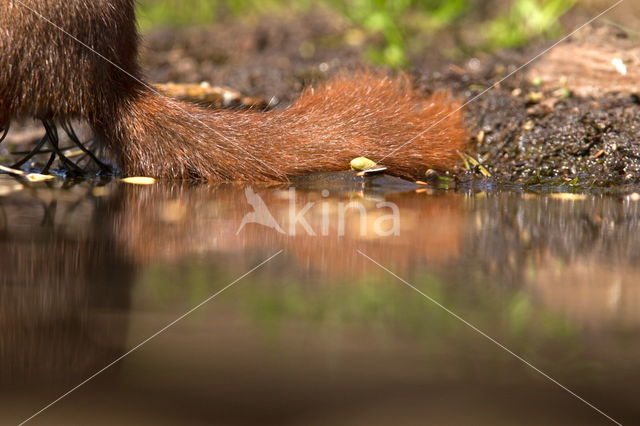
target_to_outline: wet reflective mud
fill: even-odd
[[[374,263],[378,262],[426,295],[481,330],[619,422],[632,425],[640,416],[637,398],[640,375],[639,200],[623,195],[554,196],[502,191],[436,191],[402,187],[389,191],[350,183],[329,188],[306,185],[293,192],[286,188],[164,183],[148,186],[79,183],[62,189],[60,183],[23,184],[0,175],[0,424],[18,424],[271,256],[283,252],[32,420],[35,424],[607,424],[611,421],[490,341]],[[260,198],[271,218],[259,213]]]

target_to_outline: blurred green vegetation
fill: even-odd
[[[301,282],[294,272],[281,277],[248,277],[230,293],[219,297],[217,303],[233,305],[249,318],[254,319],[265,337],[275,337],[290,324],[305,324],[319,330],[345,330],[364,327],[376,331],[379,335],[394,336],[398,333],[432,343],[446,336],[445,341],[466,340],[470,330],[451,315],[387,275],[379,274],[364,275],[356,279],[308,280]],[[529,350],[539,349],[536,345],[565,345],[573,347],[577,343],[578,335],[573,325],[562,316],[539,305],[528,291],[515,288],[497,288],[481,280],[471,282],[465,277],[463,281],[443,277],[426,271],[415,272],[411,279],[423,292],[485,331],[501,336],[514,346]],[[177,267],[158,265],[148,267],[138,282],[135,305],[140,308],[155,310],[164,308],[184,310],[196,305],[220,289],[220,283],[233,281],[234,273],[220,266],[212,267],[197,262]],[[197,318],[202,313],[195,313],[192,317]]]
[[[308,10],[314,2],[309,0],[171,0],[138,0],[138,19],[143,30],[147,30],[156,26],[180,26],[210,24],[215,21],[230,18],[239,18],[247,16],[258,16],[265,13],[279,13],[285,11],[301,11]]]
[[[534,39],[556,36],[560,29],[558,20],[574,6],[577,0],[491,0],[483,4],[483,0],[139,0],[139,15],[142,28],[146,30],[158,25],[174,25],[179,26],[208,23],[229,18],[255,17],[265,13],[287,13],[304,12],[316,6],[328,8],[339,14],[355,28],[362,31],[368,39],[379,41],[367,50],[370,59],[375,63],[399,68],[410,65],[409,57],[414,45],[417,49],[427,48],[439,32],[451,32],[459,42],[459,52],[478,50],[490,51],[507,47],[511,48],[524,45]],[[473,34],[473,42],[469,41],[468,33]]]
[[[570,10],[575,4],[577,0],[515,0],[507,14],[500,16],[486,24],[488,33],[488,40],[494,48],[515,47],[526,44],[529,40],[541,36],[556,36],[559,30],[558,19]]]
[[[349,21],[369,34],[373,35],[380,34],[384,40],[384,44],[378,49],[373,48],[369,50],[370,57],[374,62],[395,67],[403,67],[409,65],[408,52],[409,39],[423,33],[429,33],[439,29],[448,27],[470,10],[470,0],[325,0],[329,5],[346,17]]]

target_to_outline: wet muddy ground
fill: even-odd
[[[599,97],[579,98],[562,89],[555,91],[544,91],[522,78],[516,77],[503,83],[475,100],[466,107],[467,122],[472,134],[469,150],[478,155],[498,180],[521,182],[526,185],[543,183],[560,184],[577,178],[581,186],[608,186],[640,182],[640,146],[637,142],[640,129],[640,105],[638,97],[632,94],[605,94]],[[472,75],[449,72],[445,82],[434,82],[436,87],[449,87],[469,101],[517,66],[498,66]]]

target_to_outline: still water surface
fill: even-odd
[[[253,188],[283,232],[249,222],[238,232],[245,215],[253,211],[244,186],[161,183],[152,186],[42,183],[27,187],[0,175],[0,424],[18,424],[276,253],[283,252],[32,420],[31,424],[363,424],[612,424],[609,420],[435,304],[440,303],[621,423],[640,423],[640,202],[625,196],[589,195],[569,198],[504,191],[385,191],[373,188],[305,189]],[[291,207],[307,222],[291,227]],[[379,262],[415,289],[372,262]]]

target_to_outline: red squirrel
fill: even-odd
[[[418,179],[429,168],[447,170],[454,166],[467,138],[459,105],[445,94],[424,97],[414,92],[406,76],[393,79],[365,71],[338,77],[318,87],[306,89],[295,103],[287,109],[262,112],[222,110],[212,111],[161,95],[143,80],[138,60],[138,35],[135,17],[134,0],[0,0],[0,127],[6,127],[12,119],[30,117],[57,122],[80,119],[88,123],[98,139],[113,152],[124,174],[165,178],[197,178],[222,181],[286,181],[288,177],[320,171],[346,170],[351,159],[362,156],[382,162],[391,174]]]

